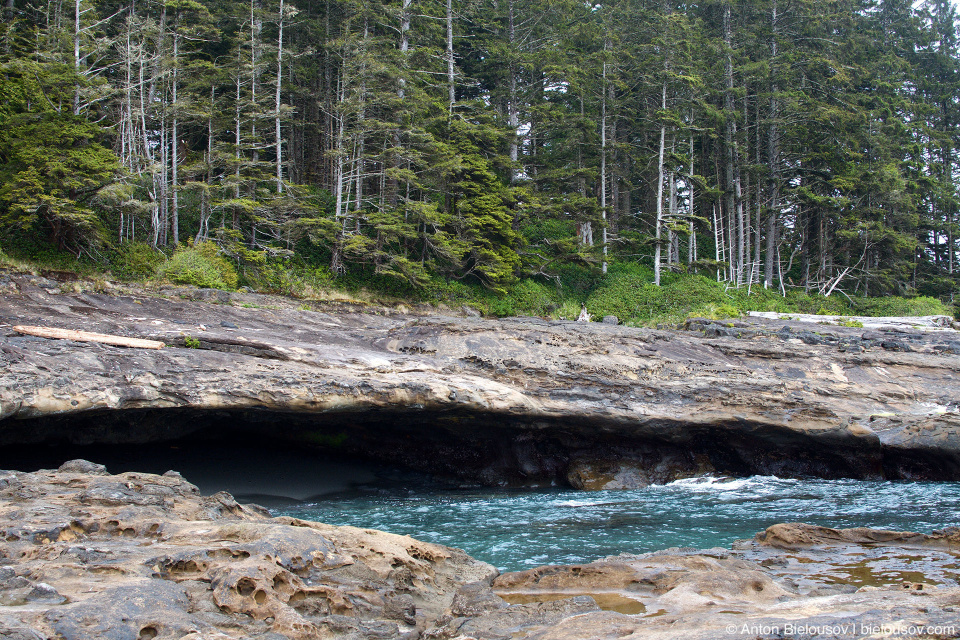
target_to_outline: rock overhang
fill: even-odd
[[[960,477],[957,406],[960,365],[943,347],[944,334],[899,336],[913,346],[909,352],[883,348],[882,341],[845,327],[820,328],[818,334],[760,320],[731,329],[711,321],[690,321],[682,332],[524,318],[500,320],[398,314],[388,310],[305,310],[276,298],[270,308],[140,296],[60,293],[23,278],[15,294],[0,297],[0,318],[11,323],[42,320],[59,326],[162,340],[171,346],[155,351],[25,337],[0,327],[0,442],[99,441],[151,442],[189,437],[204,429],[221,435],[262,433],[326,450],[339,440],[339,451],[494,483],[567,481],[592,487],[651,481],[708,473],[948,479]]]

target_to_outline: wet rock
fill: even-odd
[[[607,315],[602,317],[602,323],[612,325],[618,325],[620,321],[617,316],[613,315]]]
[[[922,546],[952,548],[960,545],[960,529],[950,529],[929,534],[859,528],[847,529],[836,529],[799,523],[773,525],[756,535],[755,539],[760,545],[792,550],[807,548],[857,544],[855,545],[886,544],[892,546]]]

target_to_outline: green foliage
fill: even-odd
[[[547,316],[555,312],[559,305],[558,295],[555,289],[544,285],[531,279],[524,279],[508,288],[505,295],[491,297],[488,302],[487,307],[490,314],[502,317],[516,315]]]
[[[96,124],[57,108],[49,98],[62,90],[61,86],[52,84],[63,69],[57,66],[41,65],[18,59],[0,65],[0,94],[7,97],[5,108],[0,111],[0,224],[7,229],[27,230],[45,236],[61,250],[75,252],[102,244],[105,236],[100,218],[90,204],[98,190],[113,181],[121,169],[115,155],[100,143],[106,132]]]
[[[243,284],[261,292],[282,295],[294,298],[316,298],[323,297],[325,293],[334,288],[334,279],[329,269],[321,267],[310,267],[288,259],[266,258],[262,264],[244,269]]]
[[[863,322],[856,320],[848,320],[841,323],[843,327],[856,328],[863,328],[864,325]]]
[[[201,344],[199,339],[189,336],[184,336],[184,343],[186,348],[196,349],[200,348]]]
[[[597,318],[607,315],[615,315],[622,321],[651,318],[661,314],[664,306],[664,288],[655,286],[645,278],[629,274],[608,277],[605,283],[596,289],[585,301],[588,313]]]
[[[4,238],[4,249],[14,268],[26,270],[36,273],[47,271],[65,272],[85,276],[95,276],[103,271],[103,264],[84,253],[77,254],[64,252],[44,238],[39,237],[35,234],[19,231],[13,231]]]
[[[145,280],[155,276],[158,268],[166,259],[163,253],[159,252],[148,244],[143,242],[125,242],[109,253],[110,270],[114,276],[123,280]]]
[[[237,288],[238,276],[232,264],[221,255],[218,246],[210,241],[194,246],[183,246],[158,268],[157,275],[178,284],[192,285],[199,287],[231,290]]]
[[[581,309],[581,303],[575,300],[566,299],[562,302],[556,314],[559,319],[568,320],[576,320],[579,316]]]
[[[688,313],[688,317],[699,317],[716,320],[738,317],[742,314],[739,309],[732,305],[725,303],[718,305],[714,305],[708,304],[698,308],[695,311]]]
[[[854,305],[858,315],[871,316],[915,316],[938,315],[950,315],[951,309],[935,298],[922,296],[913,298],[890,297],[876,298],[856,298]]]
[[[849,315],[852,311],[845,299],[836,296],[826,297],[814,294],[808,294],[797,290],[789,291],[785,301],[787,306],[780,312],[788,313],[793,312],[807,314],[832,315]]]
[[[457,4],[452,101],[448,93],[443,3],[419,3],[410,9],[383,0],[287,6],[281,57],[279,4],[166,0],[126,12],[103,0],[84,0],[80,25],[74,25],[69,3],[7,2],[0,25],[0,233],[10,255],[53,261],[42,248],[103,263],[102,250],[120,277],[145,277],[152,255],[140,249],[107,250],[108,238],[122,237],[170,247],[187,238],[214,238],[247,286],[275,293],[304,296],[333,286],[449,305],[474,301],[501,314],[566,312],[588,299],[596,317],[604,311],[638,319],[671,318],[693,311],[715,314],[748,309],[833,314],[851,311],[847,295],[926,295],[946,301],[958,292],[957,107],[960,65],[956,10],[944,0],[919,3],[839,0],[796,3],[773,20],[769,3],[729,3],[734,42],[727,43],[718,4],[538,2]],[[659,291],[650,289],[654,216],[664,204],[667,228],[683,241],[692,230],[700,253],[692,265],[672,263]],[[758,246],[764,264],[769,230],[788,295],[756,287],[749,292],[713,282],[718,271],[731,279]],[[741,176],[742,209],[725,199],[734,170]],[[274,105],[273,72],[281,71],[281,105]],[[220,282],[185,267],[186,281]],[[827,288],[839,284],[829,299],[799,292]],[[75,60],[73,26],[80,26],[80,57]],[[705,275],[703,281],[680,276],[680,270]]]

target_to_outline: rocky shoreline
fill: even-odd
[[[326,525],[287,517],[272,518],[260,507],[239,504],[227,493],[204,496],[178,473],[110,475],[102,466],[76,459],[56,470],[0,473],[0,637],[16,640],[173,639],[206,640],[408,639],[547,640],[774,638],[960,638],[960,529],[925,534],[858,529],[838,530],[795,524],[776,525],[731,549],[673,549],[641,555],[621,555],[581,565],[543,567],[504,575],[458,550],[378,531]]]
[[[392,309],[340,303],[309,304],[265,296],[204,290],[91,290],[38,276],[0,273],[0,442],[4,447],[85,444],[278,441],[340,457],[372,460],[489,484],[567,484],[584,489],[630,488],[706,474],[960,480],[960,342],[955,331],[897,326],[864,329],[764,317],[726,323],[694,318],[675,331],[523,318],[485,321],[465,310]],[[927,534],[777,525],[729,549],[676,549],[503,574],[461,551],[388,533],[281,518],[222,493],[206,496],[176,472],[110,474],[96,463],[74,460],[53,471],[0,471],[0,637],[16,640],[160,639],[242,640],[406,638],[410,640],[633,639],[960,637],[960,533],[954,528]],[[168,346],[153,350],[25,336],[12,328],[26,323],[160,341]]]
[[[960,480],[960,333],[903,326],[870,329],[765,318],[728,322],[692,319],[679,329],[661,330],[527,318],[494,320],[472,317],[468,310],[392,309],[344,303],[310,303],[246,293],[186,289],[93,291],[38,276],[0,274],[0,444],[84,444],[165,442],[204,437],[208,442],[277,440],[342,456],[372,460],[487,484],[567,484],[582,489],[627,488],[705,474]],[[161,341],[168,347],[152,350],[24,336],[12,329],[18,325],[43,325]]]

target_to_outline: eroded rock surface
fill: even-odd
[[[960,590],[956,571],[960,557],[959,530],[953,529],[931,535],[863,529],[837,530],[800,524],[780,524],[758,534],[756,540],[739,542],[734,549],[687,550],[675,549],[640,555],[621,555],[582,565],[544,567],[498,576],[491,590],[510,602],[551,601],[555,598],[590,595],[604,608],[513,636],[532,639],[672,639],[715,640],[719,638],[779,639],[786,638],[844,639],[905,637],[930,638],[960,638]]]
[[[166,299],[135,290],[120,294],[63,291],[68,287],[38,276],[0,276],[0,443],[129,443],[167,441],[203,431],[232,439],[264,435],[352,456],[385,460],[430,472],[494,484],[568,483],[586,489],[632,487],[710,473],[869,478],[960,479],[960,340],[955,330],[863,329],[757,318],[729,324],[693,319],[680,331],[524,318],[494,320],[333,305],[300,308],[301,303],[266,296],[201,290],[168,290]],[[162,340],[170,346],[154,351],[20,336],[11,329],[16,324],[45,325]]]
[[[174,472],[161,476],[131,473],[110,475],[90,463],[72,462],[58,471],[0,472],[0,637],[32,639],[41,637],[65,640],[183,638],[196,633],[199,638],[418,638],[449,611],[458,589],[465,583],[489,583],[497,570],[457,550],[379,531],[331,526],[284,517],[275,519],[258,507],[237,504],[228,493],[201,496],[195,487]]]
[[[497,576],[496,569],[453,549],[379,531],[325,525],[286,517],[272,518],[257,506],[238,504],[226,493],[202,497],[193,485],[173,471],[162,476],[134,473],[111,475],[90,462],[73,461],[57,471],[0,472],[0,638],[15,640],[284,640],[329,639],[484,640],[716,639],[720,638],[960,638],[960,531],[953,529],[928,534],[867,530],[837,530],[800,524],[778,524],[730,549],[674,549],[639,555],[624,554],[581,565],[549,566]]]

